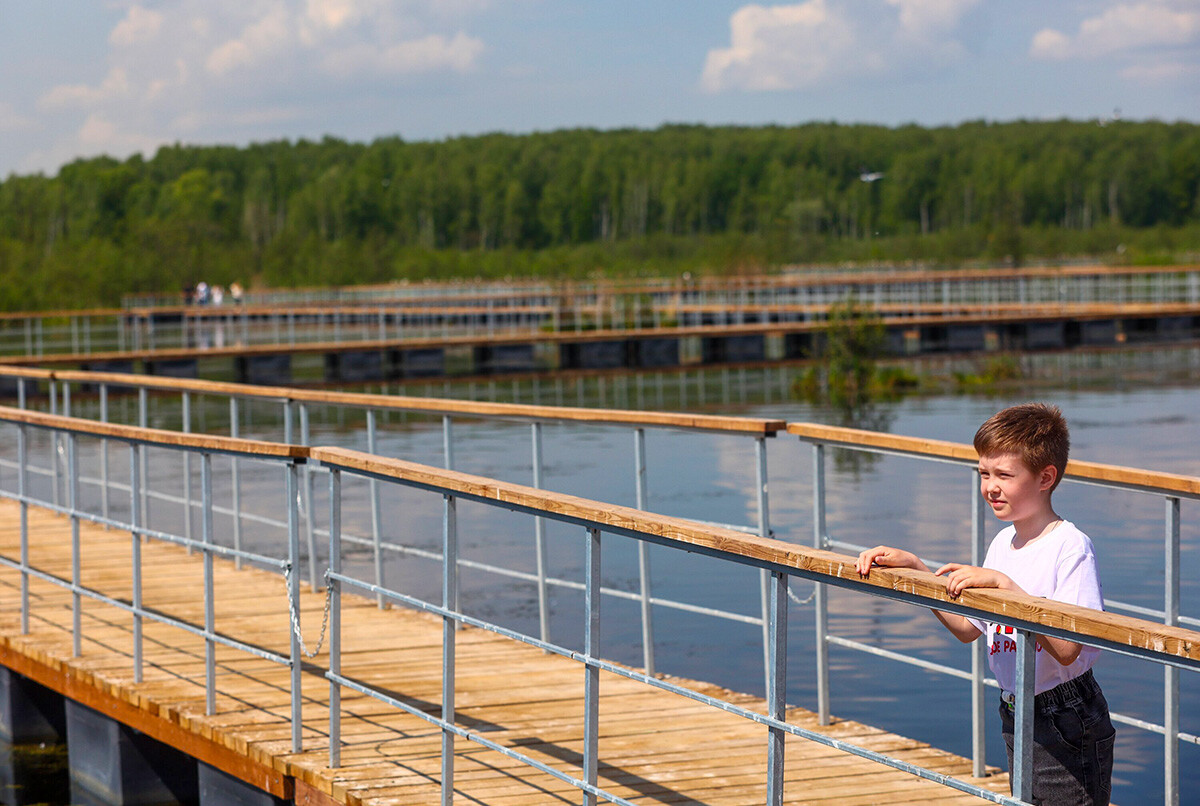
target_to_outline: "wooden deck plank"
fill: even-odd
[[[227,647],[216,648],[217,709],[206,715],[204,640],[174,627],[145,622],[144,682],[134,683],[131,615],[95,601],[83,601],[83,655],[72,657],[70,591],[34,578],[29,589],[36,606],[30,635],[19,635],[19,579],[16,571],[0,569],[0,660],[72,696],[103,703],[120,718],[244,779],[283,781],[315,806],[417,806],[440,803],[442,731],[425,720],[355,692],[343,691],[342,768],[328,769],[327,655],[318,655],[302,676],[305,752],[291,753],[290,672],[286,667]],[[766,729],[724,711],[605,672],[601,679],[600,786],[635,803],[734,806],[761,802],[765,785]],[[456,713],[460,723],[502,746],[514,748],[571,777],[580,776],[584,673],[576,662],[469,627],[456,634]],[[386,689],[431,715],[439,715],[442,680],[442,622],[433,616],[347,598],[344,609],[343,670],[348,677]],[[817,743],[787,738],[786,803],[873,803],[970,804],[980,800]],[[277,573],[215,561],[218,627],[246,642],[286,654],[290,630],[283,580]],[[462,738],[456,740],[455,787],[462,797],[495,806],[579,802],[573,785]],[[145,602],[175,618],[203,620],[201,558],[172,545],[150,542],[142,545]],[[791,708],[789,721],[947,774],[970,776],[970,762],[919,742],[846,720],[820,728],[813,713]],[[129,535],[81,523],[85,580],[118,599],[130,596]],[[70,521],[42,510],[29,510],[34,562],[70,577]],[[18,556],[16,506],[0,501],[0,553]],[[324,608],[324,594],[302,589],[302,619],[308,640],[315,640]],[[761,712],[762,701],[702,681],[674,681]],[[994,775],[980,783],[997,791],[1007,791],[1007,775]]]

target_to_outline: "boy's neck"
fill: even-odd
[[[1036,513],[1013,523],[1015,533],[1012,543],[1013,547],[1019,549],[1037,540],[1053,531],[1063,520],[1053,509],[1047,500],[1047,505]]]

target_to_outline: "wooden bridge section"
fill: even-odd
[[[72,593],[43,579],[30,579],[31,619],[29,635],[20,634],[20,573],[0,569],[0,663],[29,678],[281,798],[300,804],[440,804],[442,732],[425,721],[348,690],[343,694],[341,767],[329,769],[327,654],[315,656],[303,674],[303,752],[291,750],[289,669],[233,649],[218,647],[216,709],[206,716],[203,638],[181,629],[145,621],[144,680],[134,681],[132,616],[99,601],[83,600],[81,655],[72,657]],[[767,729],[694,701],[608,673],[601,678],[599,786],[636,803],[754,804],[764,802]],[[577,663],[481,630],[464,627],[456,639],[457,724],[578,778],[583,744],[584,675]],[[346,596],[342,605],[342,673],[435,714],[441,709],[442,621],[404,608],[381,610],[371,600]],[[786,803],[878,803],[967,804],[981,801],[931,782],[795,737],[787,738]],[[279,574],[215,561],[216,629],[276,653],[286,654],[290,638],[286,590]],[[455,800],[492,806],[579,802],[580,792],[563,781],[461,738],[457,740],[455,763]],[[143,605],[189,623],[203,622],[202,559],[175,545],[149,541],[141,546]],[[951,776],[970,776],[971,761],[865,725],[843,720],[822,728],[811,713],[789,708],[789,721]],[[83,523],[80,527],[82,584],[122,601],[131,599],[131,535]],[[63,579],[71,579],[71,523],[64,517],[29,508],[29,565]],[[19,511],[15,502],[0,502],[0,553],[19,557]],[[325,605],[324,593],[305,593],[300,607],[305,639],[315,644]],[[687,685],[763,712],[764,702],[697,682]],[[1007,794],[1007,775],[998,774],[977,783]]]

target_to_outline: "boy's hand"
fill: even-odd
[[[956,597],[964,590],[968,588],[997,588],[1016,589],[1015,585],[1008,576],[995,570],[956,563],[950,563],[939,568],[934,574],[946,577],[947,590],[951,597]]]
[[[856,561],[856,569],[860,576],[868,576],[872,565],[883,567],[900,567],[928,571],[927,567],[913,553],[891,547],[881,545],[861,552]]]

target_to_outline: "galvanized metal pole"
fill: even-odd
[[[779,721],[786,721],[787,637],[788,578],[786,574],[770,572],[770,580],[768,621],[769,633],[769,654],[767,700],[768,716]],[[767,796],[766,803],[770,806],[782,806],[784,793],[785,731],[771,726],[768,730]]]
[[[101,438],[101,466],[102,508],[102,516],[107,522],[110,514],[109,491],[109,442],[107,438]],[[108,385],[102,382],[99,387],[99,415],[101,423],[107,423],[109,419],[108,406]],[[105,529],[109,528],[106,522]]]
[[[27,490],[28,457],[27,430],[25,424],[18,424],[18,492],[20,503],[20,532],[21,576],[21,634],[28,634],[30,629],[29,596],[29,536]],[[19,386],[23,393],[23,383]]]
[[[302,752],[302,653],[298,631],[300,614],[299,577],[298,565],[300,552],[298,499],[300,482],[299,462],[293,461],[287,465],[286,488],[288,520],[288,557],[287,594],[296,620],[290,627],[291,725],[292,751],[296,753]]]
[[[141,523],[143,527],[149,527],[149,497],[148,493],[149,483],[149,462],[148,451],[144,445],[139,452],[139,456],[141,464],[141,476],[144,482],[140,490],[140,497],[139,504],[141,511]],[[142,428],[148,427],[148,391],[146,387],[140,387],[138,391],[139,398],[138,425]]]
[[[51,431],[50,435],[51,439],[52,493],[52,502],[55,507],[59,507],[61,503],[60,489],[61,485],[61,476],[59,454],[61,447],[61,434],[57,431]],[[49,391],[50,414],[58,414],[58,386],[56,381],[52,379],[48,383]]]
[[[143,635],[142,596],[141,531],[142,523],[140,515],[141,461],[140,454],[143,448],[135,443],[129,445],[131,544],[134,663],[134,679],[136,684],[143,681]]]
[[[1015,631],[1016,647],[1016,667],[1014,721],[1014,744],[1012,778],[1012,792],[1015,797],[1027,802],[1032,800],[1033,747],[1036,640],[1032,633],[1019,629]]]
[[[655,672],[655,651],[652,607],[651,574],[649,551],[649,546],[645,541],[639,540],[637,545],[638,557],[643,646],[643,657],[646,674],[653,676]],[[647,468],[645,438],[645,428],[635,428],[635,459],[636,505],[639,510],[645,510],[648,502],[647,485]]]
[[[185,450],[183,454],[184,512],[184,536],[186,540],[191,541],[193,537],[192,510],[192,452]],[[183,391],[181,395],[182,421],[182,432],[186,434],[191,432],[191,397],[189,392]],[[191,554],[193,549],[189,541],[186,551]]]
[[[814,593],[815,633],[815,651],[817,671],[818,724],[830,725],[830,684],[827,634],[828,628],[826,589],[823,584],[816,583]],[[823,445],[813,444],[813,482],[814,500],[813,521],[814,527],[813,546],[818,549],[826,549],[825,466]]]
[[[82,600],[80,591],[81,583],[81,562],[80,525],[77,510],[79,498],[77,443],[75,434],[71,433],[67,436],[68,450],[68,506],[70,514],[72,557],[72,636],[73,657],[82,655],[82,637],[81,610]]]
[[[444,465],[446,469],[453,470],[455,465],[454,458],[453,442],[452,421],[450,415],[443,415],[443,443]]]
[[[591,528],[588,532],[585,553],[585,633],[584,637],[585,671],[583,758],[583,781],[594,788],[598,781],[599,731],[599,668],[593,664],[600,654],[601,602],[601,535],[599,529]],[[593,792],[584,791],[583,806],[595,806],[597,798]]]
[[[233,518],[233,546],[235,550],[240,552],[242,547],[242,520],[240,463],[238,458],[235,454],[231,459],[231,487]],[[230,396],[229,403],[230,436],[236,438],[240,437],[240,422],[239,401],[236,396]],[[235,555],[234,560],[235,568],[241,569],[243,561],[241,555]]]
[[[202,539],[205,547],[203,561],[204,590],[205,648],[205,670],[206,714],[212,716],[216,710],[215,675],[215,643],[213,639],[215,631],[215,597],[213,573],[213,556],[210,548],[213,543],[213,503],[211,453],[201,453],[202,499]]]
[[[536,515],[534,519],[535,537],[535,554],[538,585],[539,629],[540,639],[544,642],[549,642],[549,614],[546,555],[547,553],[544,518]],[[533,487],[541,490],[543,481],[542,474],[542,424],[534,421],[531,425]]]
[[[766,538],[770,537],[766,448],[765,437],[760,436],[755,439],[756,465],[756,501],[758,512],[758,532],[760,537]],[[760,572],[760,588],[764,660],[764,691],[770,691],[772,683],[772,638],[770,630],[770,622],[772,615],[771,597],[772,593],[771,573],[763,568]]]
[[[339,468],[329,468],[329,569],[334,576],[329,580],[330,609],[329,614],[329,668],[330,676],[329,699],[329,766],[333,768],[340,767],[340,685],[333,679],[341,674],[341,588],[336,576],[342,572],[341,555],[341,480]]]
[[[972,753],[973,777],[980,778],[986,776],[986,699],[984,677],[987,666],[986,654],[988,636],[983,636],[981,640],[973,641],[971,648]],[[985,555],[984,501],[976,472],[972,469],[971,502],[972,541],[971,553],[972,565],[977,567],[982,565]]]
[[[308,563],[310,590],[318,591],[317,556],[315,537],[315,520],[313,510],[313,478],[311,468],[305,463],[303,474],[303,485],[302,490],[306,544],[309,558]],[[301,444],[306,446],[311,444],[310,428],[308,406],[304,403],[299,403],[301,431]]]
[[[1179,771],[1180,685],[1178,668],[1164,665],[1164,802],[1170,806],[1177,806],[1180,798],[1179,783]],[[1179,621],[1181,572],[1180,553],[1180,497],[1167,497],[1165,503],[1165,574],[1164,625],[1177,626]]]
[[[457,504],[455,496],[443,495],[443,606],[447,611],[458,612],[458,579]],[[443,647],[442,720],[452,725],[455,720],[455,641],[457,621],[446,615],[443,619]],[[442,738],[442,767],[441,800],[443,806],[450,806],[453,801],[454,756],[455,733],[443,729]]]
[[[369,490],[371,502],[371,517],[374,559],[374,572],[375,584],[383,589],[385,576],[382,552],[382,517],[379,482],[373,476],[369,481]],[[377,455],[377,433],[376,412],[369,408],[366,413],[367,437],[367,451],[373,455]],[[377,605],[381,610],[385,605],[385,598],[381,592],[377,596]]]

